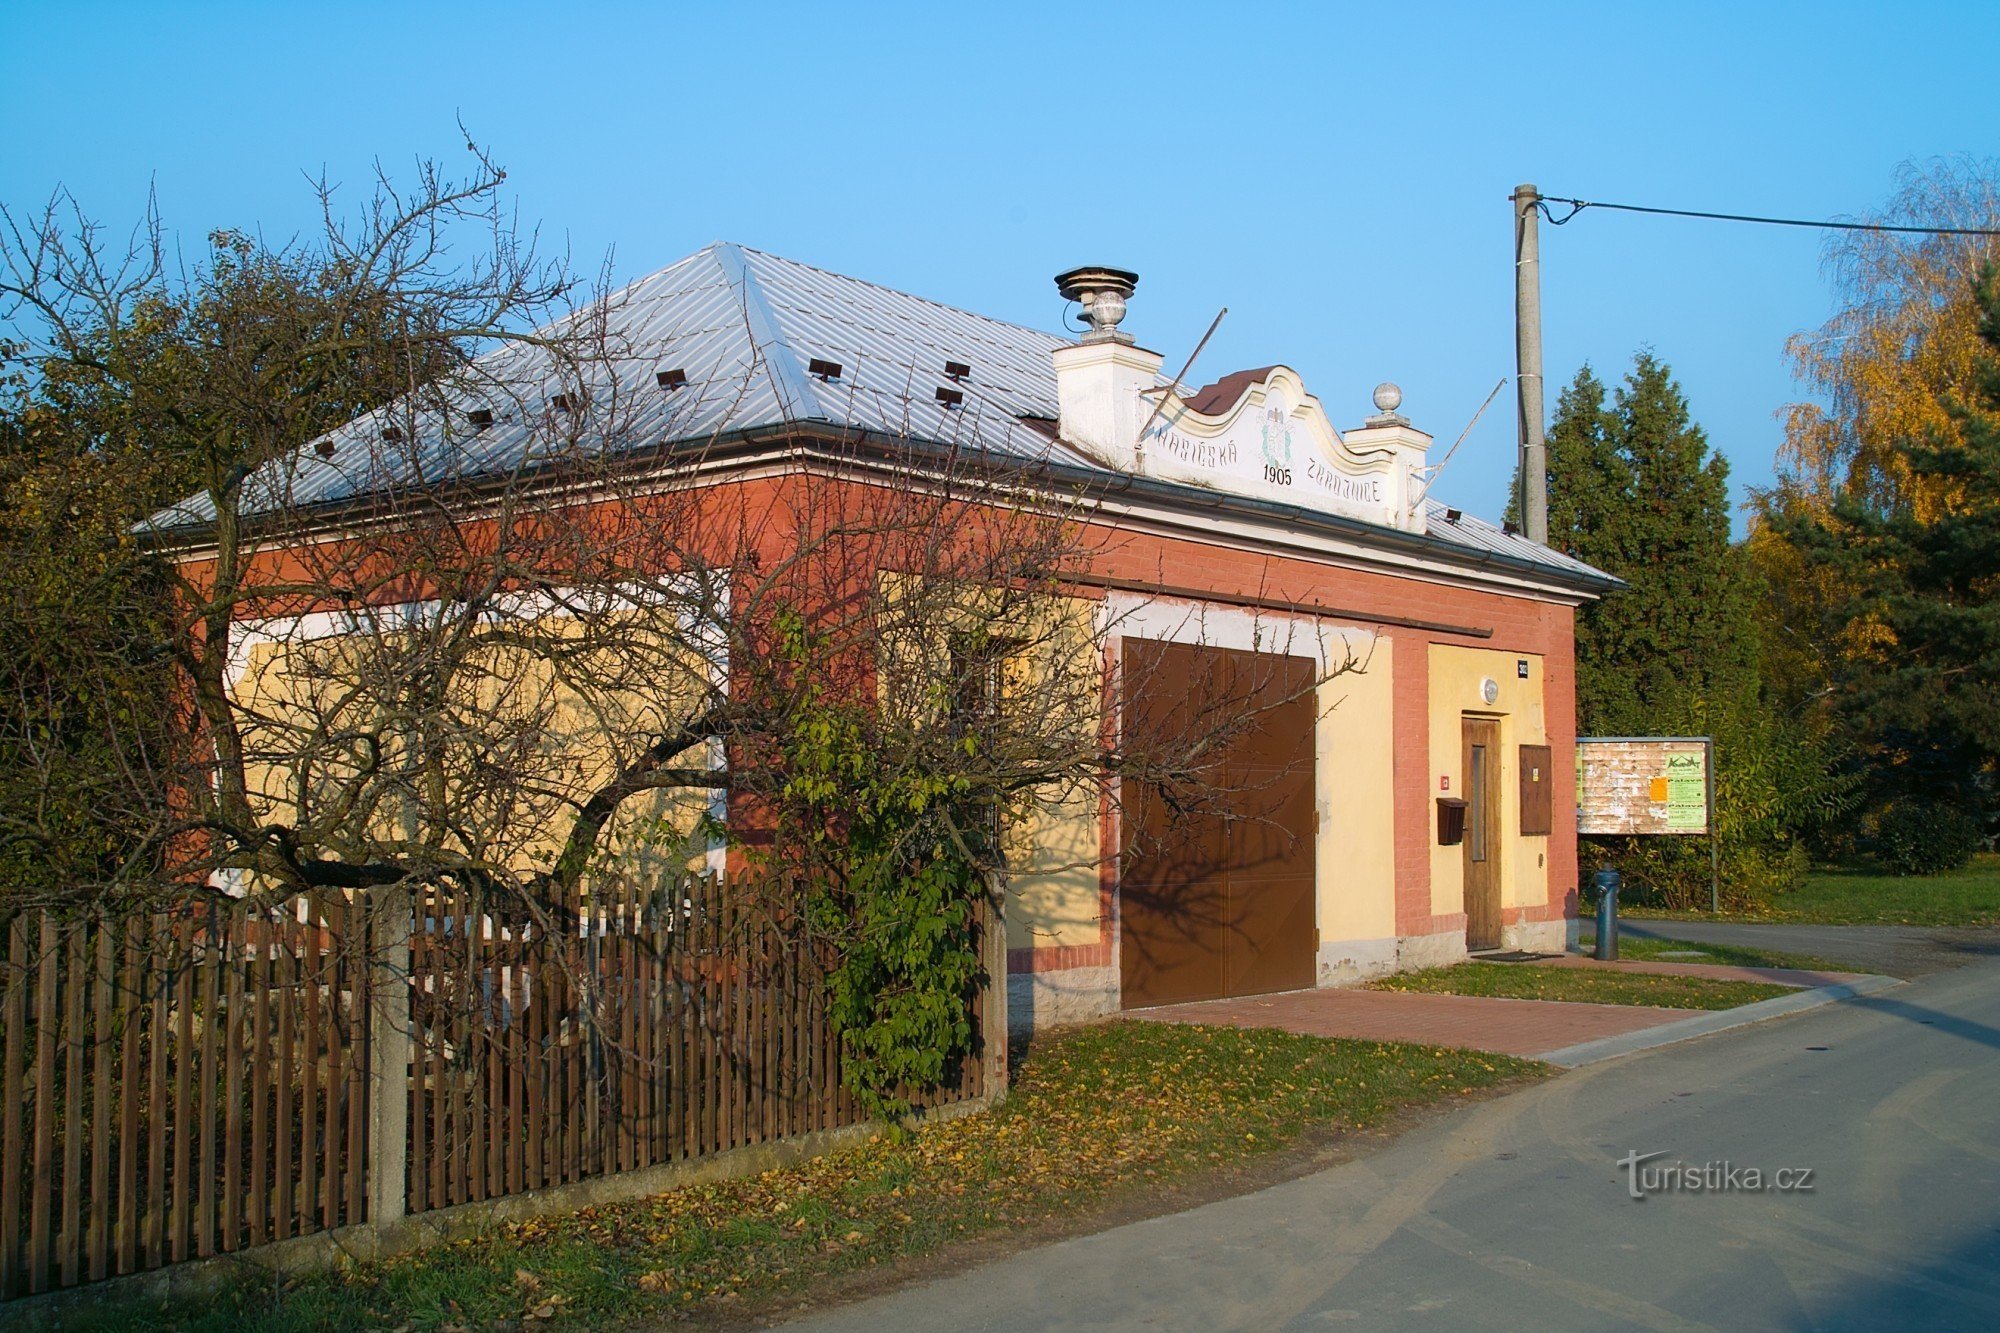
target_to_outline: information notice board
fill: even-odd
[[[1703,835],[1711,833],[1713,810],[1712,739],[1704,737],[1585,737],[1576,741],[1578,833],[1622,835]]]

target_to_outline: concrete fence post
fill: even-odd
[[[410,1006],[412,896],[407,886],[398,885],[376,891],[369,902],[368,972],[371,979],[369,1040],[367,1218],[371,1224],[384,1225],[400,1221],[406,1214],[409,1095],[409,1066],[413,1045]]]
[[[1009,1085],[1008,969],[1005,906],[1006,876],[1001,872],[988,875],[987,908],[983,933],[984,968],[988,979],[988,988],[981,1010],[983,1016],[984,1086],[989,1098],[1003,1093]]]

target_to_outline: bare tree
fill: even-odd
[[[22,411],[68,411],[77,452],[171,463],[135,489],[140,551],[116,596],[150,625],[141,726],[114,719],[103,793],[125,822],[120,891],[185,892],[211,883],[271,904],[307,897],[331,920],[357,893],[449,887],[497,918],[570,939],[599,900],[673,889],[689,871],[721,869],[830,957],[878,959],[849,976],[849,1031],[865,1029],[889,992],[909,998],[921,1032],[889,1029],[883,1043],[940,1048],[965,1035],[951,1007],[976,980],[975,924],[1007,873],[1007,826],[1036,802],[1112,803],[1129,783],[1151,783],[1191,809],[1229,794],[1219,759],[1255,718],[1268,683],[1238,672],[1202,719],[1149,729],[1117,721],[1106,684],[1120,627],[1089,576],[1124,537],[1089,496],[1029,464],[924,442],[799,428],[750,469],[720,448],[720,428],[686,429],[727,383],[669,400],[631,390],[645,355],[619,319],[623,297],[540,258],[510,227],[500,171],[482,154],[463,183],[424,167],[410,193],[384,179],[351,223],[323,185],[324,236],[281,246],[224,235],[205,267],[170,276],[154,221],[124,250],[57,207],[28,222],[0,214],[0,292],[10,303]],[[881,938],[940,919],[928,976],[898,975]],[[26,791],[59,775],[19,746]],[[32,817],[9,812],[10,837],[43,838]],[[1314,684],[1358,664],[1345,657],[1314,673]]]

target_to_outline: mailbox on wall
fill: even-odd
[[[1437,797],[1438,843],[1442,846],[1458,845],[1463,843],[1468,802],[1464,798]]]

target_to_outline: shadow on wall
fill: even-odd
[[[1040,973],[1010,973],[1008,980],[1008,1029],[1014,1036],[1058,1026],[1094,1021],[1115,1014],[1119,1009],[1116,967],[1087,967]]]

